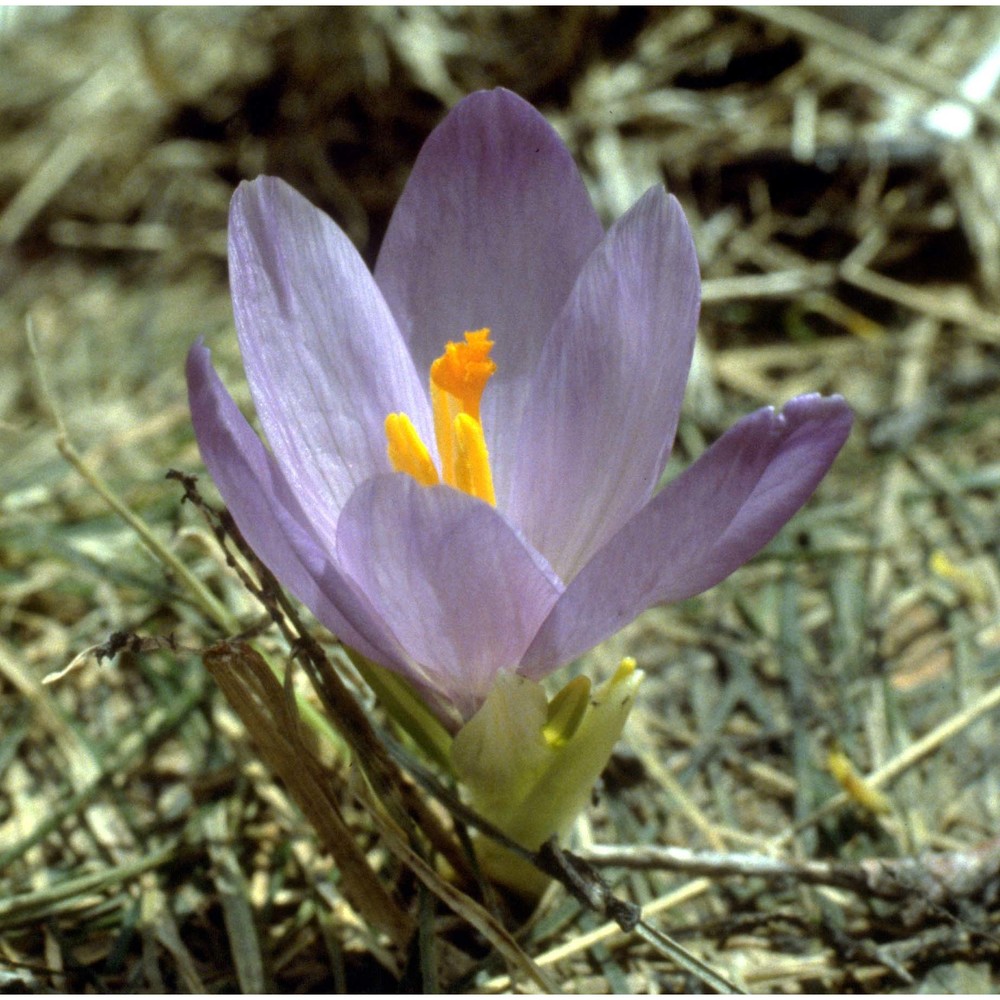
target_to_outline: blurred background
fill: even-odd
[[[335,875],[201,667],[197,650],[219,636],[182,584],[93,486],[97,478],[248,627],[258,614],[166,470],[202,471],[187,411],[182,364],[191,341],[204,335],[235,397],[247,406],[226,284],[226,213],[234,185],[262,173],[280,175],[337,220],[371,262],[421,142],[454,102],[476,88],[506,86],[536,104],[569,143],[606,224],[658,182],[678,196],[694,229],[705,282],[699,347],[670,475],[682,468],[739,415],[805,391],[842,392],[859,416],[853,437],[814,500],[758,560],[706,596],[647,616],[574,668],[604,677],[626,653],[650,675],[597,807],[579,826],[579,843],[670,844],[851,860],[995,845],[1000,817],[996,696],[1000,675],[997,491],[1000,486],[1000,13],[990,8],[580,8],[4,8],[0,33],[0,988],[15,990],[426,989],[338,897]],[[921,910],[798,885],[724,879],[662,904],[691,880],[672,873],[607,871],[625,896],[662,907],[672,933],[750,990],[995,990],[1000,950],[995,869],[957,901]],[[631,938],[584,939],[599,923],[565,897],[549,901],[522,941],[566,990],[664,992],[698,985]],[[451,956],[439,984],[502,988],[503,966],[443,925]],[[835,749],[861,774],[894,767],[885,811],[856,795],[814,818],[842,789],[828,767]],[[119,629],[172,639],[179,652],[123,653],[100,664],[87,652]],[[417,890],[371,839],[371,865],[408,902]],[[55,447],[62,428],[91,482]],[[54,685],[41,680],[73,661],[77,669]],[[349,819],[365,838],[365,816],[347,802]]]

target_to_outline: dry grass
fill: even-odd
[[[486,912],[434,902],[443,893],[334,757],[332,800],[363,858],[418,935],[409,952],[348,905],[338,871],[202,666],[200,650],[261,616],[167,470],[201,471],[187,416],[181,366],[190,341],[205,334],[231,386],[241,385],[225,277],[225,209],[235,182],[263,171],[281,175],[334,215],[371,258],[417,148],[449,104],[476,87],[507,85],[539,105],[570,142],[607,221],[661,179],[682,199],[696,233],[706,281],[701,340],[674,467],[688,461],[740,414],[806,390],[841,391],[859,415],[855,434],[815,498],[760,558],[706,596],[644,617],[586,659],[602,675],[627,651],[649,674],[629,731],[577,840],[623,896],[724,977],[752,991],[996,990],[1000,965],[1000,759],[1000,580],[997,567],[1000,412],[1000,103],[987,100],[972,112],[962,83],[1000,37],[1000,14],[988,9],[888,9],[846,28],[800,10],[380,9],[361,10],[85,10],[10,14],[0,37],[0,488],[0,989],[49,991],[506,989],[513,971],[518,985],[580,992],[698,990],[699,985],[647,937],[622,933],[557,889],[517,934],[524,962]],[[749,867],[689,869],[646,845],[679,845],[706,852],[856,866],[877,858],[870,891],[788,870],[779,878]],[[54,685],[41,680],[122,629],[159,640],[99,663],[88,654]],[[835,748],[843,770],[873,777],[846,796],[827,766]],[[95,477],[149,530],[146,542],[94,486]],[[905,878],[890,862],[925,852],[934,857]],[[256,645],[281,663],[285,639],[267,631]],[[964,107],[971,128],[949,139],[929,124],[961,122]],[[39,358],[33,365],[24,328],[30,317]],[[591,845],[621,845],[611,859]]]

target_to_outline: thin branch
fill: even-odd
[[[796,880],[800,882],[844,888],[865,896],[875,896],[885,899],[919,899],[936,904],[973,896],[983,889],[990,880],[1000,876],[1000,837],[968,850],[941,853],[931,852],[908,858],[867,859],[857,863],[785,859],[750,853],[698,852],[684,848],[654,845],[634,846],[593,846],[580,853],[584,860],[595,866],[612,866],[633,869],[657,869],[716,878],[733,876]]]

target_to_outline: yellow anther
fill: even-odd
[[[543,727],[542,732],[547,744],[554,748],[562,746],[569,742],[576,733],[589,705],[591,686],[590,680],[584,676],[578,676],[565,685],[549,702],[546,722]]]
[[[611,686],[616,686],[624,681],[636,672],[637,662],[633,657],[627,656],[621,660],[617,669],[610,682]]]
[[[429,451],[421,439],[418,432],[409,417],[402,413],[390,413],[385,420],[388,456],[394,470],[407,473],[420,484],[426,486],[437,485],[440,480]]]
[[[456,449],[455,462],[455,486],[465,492],[495,506],[495,496],[488,453],[482,427],[479,422],[463,412],[455,418],[454,431]]]

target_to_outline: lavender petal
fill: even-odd
[[[375,269],[376,278],[410,347],[419,372],[426,372],[449,340],[460,340],[464,331],[490,327],[496,344],[493,355],[499,367],[482,401],[483,423],[494,464],[494,480],[501,490],[509,475],[509,458],[529,375],[535,368],[544,338],[563,305],[585,260],[604,234],[574,161],[559,137],[538,111],[510,91],[498,89],[473,94],[460,102],[426,140],[391,219]]]
[[[493,507],[448,487],[422,487],[404,474],[374,477],[359,488],[343,510],[338,528],[337,560],[370,601],[407,654],[422,670],[422,682],[455,706],[467,719],[485,699],[499,670],[514,668],[561,591],[552,573]]]
[[[538,678],[609,636],[653,604],[683,600],[714,586],[764,547],[813,492],[847,438],[853,414],[841,398],[811,394],[791,400],[779,414],[767,407],[739,421],[687,470],[664,489],[594,556],[563,593],[523,659],[521,673]]]
[[[616,224],[582,269],[572,293],[548,337],[535,374],[518,439],[510,497],[502,506],[565,581],[571,580],[592,554],[647,502],[661,474],[673,442],[693,350],[700,296],[699,268],[693,241],[680,205],[660,188],[653,188]]]
[[[281,582],[348,646],[402,674],[410,673],[410,665],[370,604],[332,564],[327,549],[303,511],[280,468],[248,424],[212,367],[209,350],[199,340],[189,351],[186,369],[192,418],[202,458],[246,542]]]
[[[233,198],[230,216],[230,268],[235,317],[245,368],[257,412],[274,455],[310,516],[333,534],[338,513],[355,487],[375,472],[389,472],[383,419],[392,411],[406,411],[432,449],[433,433],[423,374],[419,378],[397,326],[367,268],[348,238],[328,217],[281,180],[266,177],[240,185]]]

